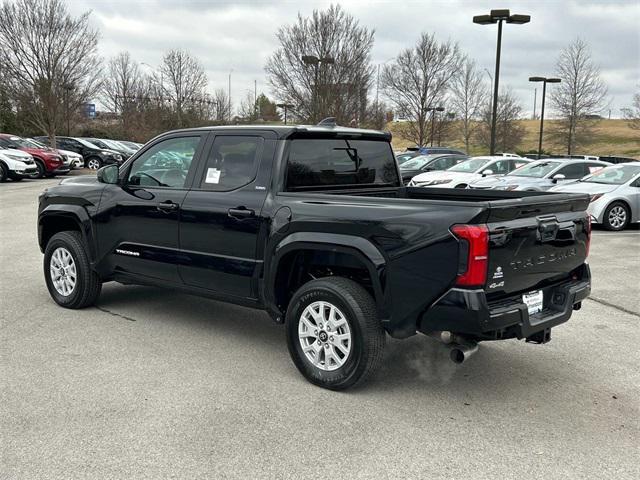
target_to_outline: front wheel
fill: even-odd
[[[34,174],[34,178],[40,178],[38,179],[44,178],[47,173],[44,163],[40,160],[35,160],[35,163],[37,171],[35,175]]]
[[[86,164],[88,168],[93,170],[97,170],[102,167],[102,162],[99,158],[95,157],[92,157],[87,160]]]
[[[624,229],[628,223],[630,215],[627,206],[621,202],[614,202],[606,208],[603,217],[603,222],[605,229],[613,231],[619,231]]]
[[[66,308],[77,309],[86,307],[94,304],[100,294],[102,283],[98,275],[91,267],[80,232],[72,231],[64,231],[54,235],[47,244],[44,257],[44,273],[47,287],[51,296],[57,304]]]
[[[372,376],[382,362],[385,340],[385,333],[378,318],[376,307],[372,297],[363,287],[351,280],[339,277],[330,277],[311,281],[305,284],[294,294],[286,313],[286,327],[288,348],[294,364],[306,379],[316,385],[333,390],[342,390],[362,383]]]
[[[0,183],[2,183],[6,181],[8,177],[8,171],[4,164],[0,164]]]

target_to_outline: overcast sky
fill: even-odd
[[[279,26],[295,22],[298,11],[304,16],[337,2],[365,26],[375,30],[375,43],[372,54],[373,64],[385,63],[403,49],[413,45],[421,32],[434,32],[440,40],[449,38],[458,41],[462,50],[493,74],[495,63],[496,26],[480,26],[472,23],[472,16],[487,13],[492,8],[510,8],[511,12],[532,15],[531,23],[524,25],[504,25],[500,85],[512,87],[530,113],[533,108],[533,85],[527,82],[529,75],[552,75],[559,51],[578,35],[591,44],[594,61],[600,66],[611,100],[612,117],[620,117],[620,108],[630,104],[633,93],[640,88],[640,4],[639,0],[621,1],[540,0],[507,2],[410,0],[380,1],[345,0],[341,2],[273,0],[236,1],[170,0],[69,0],[69,7],[74,14],[92,9],[92,21],[101,32],[100,53],[106,58],[126,50],[138,61],[155,67],[160,63],[163,52],[173,48],[186,48],[203,63],[209,79],[209,90],[228,86],[228,76],[231,71],[232,97],[236,103],[257,83],[259,91],[270,95],[264,71],[265,61],[278,46],[275,34]]]

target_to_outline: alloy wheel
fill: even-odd
[[[334,305],[325,301],[316,301],[306,307],[301,315],[298,325],[298,338],[303,351],[308,361],[320,370],[332,371],[342,367],[347,360],[352,347],[352,337],[350,327],[344,314]]]
[[[100,168],[100,164],[99,160],[95,159],[96,158],[92,158],[88,160],[87,165],[88,168],[94,170],[96,170]]]
[[[52,282],[57,292],[61,295],[66,297],[72,294],[75,288],[77,280],[77,274],[75,262],[69,250],[63,247],[58,247],[53,253],[50,260],[50,274]]]
[[[615,229],[619,229],[623,227],[626,221],[627,213],[623,206],[617,205],[610,210],[608,217],[609,224]]]

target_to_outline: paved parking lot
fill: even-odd
[[[481,345],[480,352],[464,365],[452,365],[443,346],[423,336],[388,343],[384,369],[366,387],[344,393],[328,392],[308,384],[292,365],[285,345],[283,328],[272,323],[265,314],[213,301],[149,288],[106,285],[97,308],[71,312],[56,306],[46,291],[36,236],[37,194],[54,180],[0,184],[0,479],[275,478],[455,478],[547,478],[640,479],[640,229],[614,234],[600,230],[594,233],[590,262],[594,276],[593,298],[566,324],[554,330],[552,343],[541,346],[512,341]]]

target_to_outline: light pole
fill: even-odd
[[[276,104],[277,107],[284,109],[284,123],[286,126],[287,122],[287,113],[288,109],[290,109],[294,107],[294,105],[293,104],[283,103],[279,103],[281,104]]]
[[[317,116],[319,108],[318,104],[319,92],[318,84],[319,78],[319,64],[334,64],[335,62],[334,58],[328,56],[322,57],[311,55],[305,55],[301,57],[302,62],[308,65],[314,65],[314,78],[313,101],[313,107],[312,111],[313,113],[313,117],[312,121],[317,123]]]
[[[502,34],[502,25],[504,21],[515,24],[524,24],[530,21],[530,15],[510,14],[510,10],[506,9],[501,9],[497,10],[491,10],[489,15],[473,16],[473,22],[481,25],[498,24],[498,30],[496,56],[496,63],[495,68],[493,101],[491,123],[491,133],[490,154],[494,155],[495,151],[497,110],[499,81],[500,61]]]
[[[233,71],[233,69],[231,69],[228,75],[228,106],[229,122],[230,124],[232,119],[231,104],[231,75]]]
[[[539,139],[538,154],[538,158],[541,158],[542,150],[543,129],[544,117],[545,102],[546,92],[546,83],[560,83],[562,79],[556,78],[551,78],[536,76],[534,77],[530,77],[529,80],[531,82],[543,82],[542,102],[541,109],[540,126]]]
[[[65,96],[66,116],[66,135],[70,137],[70,93],[74,88],[73,84],[66,83],[62,86],[65,91]]]
[[[429,107],[425,110],[433,112],[432,113],[431,124],[431,139],[430,146],[433,146],[434,134],[435,116],[436,112],[442,112],[445,110],[444,107],[439,106],[441,107]]]

